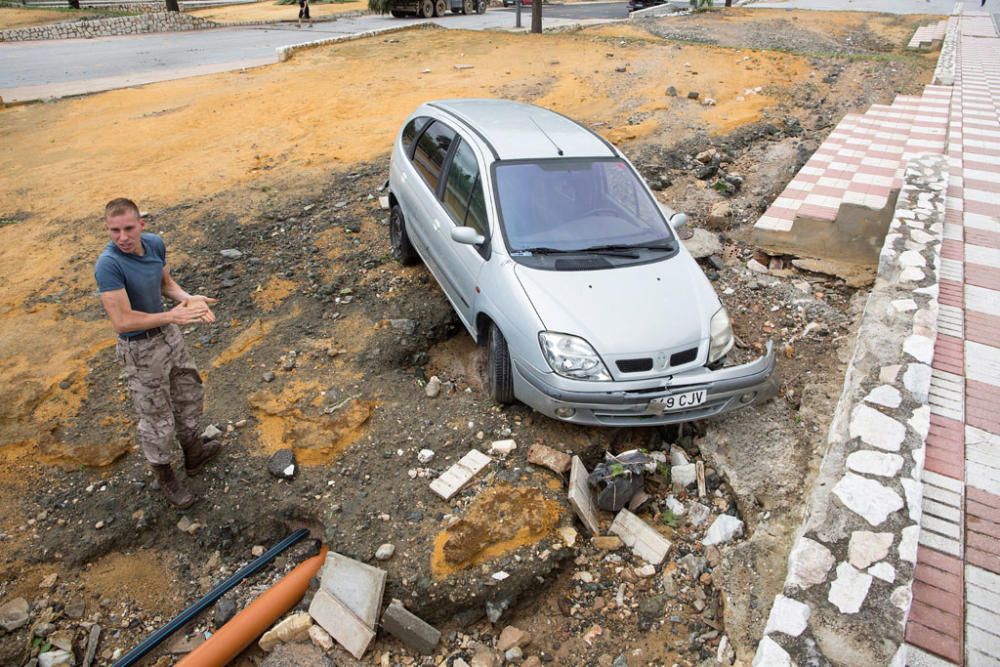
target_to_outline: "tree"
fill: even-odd
[[[178,0],[165,0],[166,10],[172,12],[178,12],[180,11],[179,7]]]
[[[542,33],[542,0],[532,0],[532,10],[531,33],[535,33],[539,34]]]

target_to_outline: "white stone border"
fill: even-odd
[[[800,664],[883,665],[892,663],[900,646],[912,596],[911,589],[921,514],[924,446],[930,423],[929,391],[933,351],[937,333],[938,279],[948,177],[946,156],[928,153],[909,160],[903,184],[881,254],[876,281],[865,308],[853,356],[827,438],[828,447],[810,500],[809,513],[791,550],[783,593],[775,598],[753,665],[769,666]]]
[[[426,29],[431,27],[440,29],[440,26],[433,23],[423,23],[414,25],[397,26],[381,29],[372,30],[353,34],[321,39],[294,45],[276,48],[278,62],[283,62],[289,59],[295,52],[316,47],[342,42],[358,40],[385,34],[417,29]]]

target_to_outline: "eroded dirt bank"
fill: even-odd
[[[0,432],[3,571],[0,604],[20,595],[33,604],[30,624],[0,637],[0,663],[25,664],[40,623],[85,637],[84,622],[103,625],[102,661],[129,647],[293,526],[310,525],[336,550],[369,562],[380,543],[394,543],[387,591],[447,631],[443,655],[470,658],[510,621],[536,635],[526,652],[567,664],[609,664],[621,654],[628,664],[698,663],[714,653],[724,633],[746,658],[780,578],[778,556],[802,502],[842,378],[838,348],[847,344],[862,294],[820,275],[750,273],[746,229],[844,113],[918,89],[928,79],[932,61],[900,52],[917,19],[736,11],[538,36],[421,30],[306,52],[283,65],[0,111],[0,345],[4,375]],[[622,146],[665,200],[722,236],[718,263],[703,265],[735,319],[739,356],[756,355],[771,338],[780,350],[782,395],[759,409],[688,429],[597,430],[563,426],[519,406],[499,410],[482,392],[478,354],[426,270],[392,263],[377,189],[386,176],[388,147],[404,116],[426,98],[502,95],[551,107],[583,122]],[[187,289],[220,296],[220,324],[186,332],[208,387],[207,417],[227,434],[223,458],[192,483],[206,499],[182,515],[197,527],[180,532],[180,514],[163,506],[131,441],[132,418],[90,272],[103,241],[99,217],[103,202],[122,193],[137,198],[169,245],[172,272]],[[605,452],[670,444],[707,459],[711,515],[738,513],[750,537],[711,553],[700,545],[705,529],[664,515],[667,481],[650,478],[651,503],[640,513],[676,544],[664,568],[649,578],[628,549],[602,552],[581,533],[573,546],[562,529],[573,523],[560,478],[525,462],[526,450],[535,441],[578,454],[592,467]],[[509,436],[519,445],[448,504],[428,491],[429,478],[469,450]],[[270,453],[293,445],[302,467],[296,480],[278,482],[265,471]],[[725,193],[694,156],[716,148],[716,166],[743,179],[739,188]],[[482,521],[490,545],[467,527],[455,530],[448,560],[434,545],[456,521]],[[402,645],[381,637],[367,660],[406,661]],[[439,397],[428,399],[422,384],[433,374],[446,383]],[[242,603],[287,564],[281,564],[236,598]],[[686,98],[691,90],[716,101],[711,107]],[[709,219],[710,208],[725,202],[730,214]],[[436,453],[426,466],[415,458],[424,447]],[[504,613],[496,627],[481,616]]]

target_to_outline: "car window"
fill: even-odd
[[[426,117],[418,117],[411,120],[404,128],[402,134],[402,142],[406,155],[412,155],[412,145],[415,138],[426,125],[430,118]]]
[[[451,162],[444,191],[443,204],[457,225],[474,227],[480,234],[486,235],[485,202],[479,177],[478,165],[474,152],[469,144],[463,142],[458,145]],[[477,200],[475,213],[471,210],[470,201]]]
[[[634,172],[624,161],[617,159],[568,159],[501,163],[496,166],[495,179],[501,218],[507,242],[512,251],[535,247],[573,250],[602,245],[638,245],[668,242],[672,235],[662,214]]]
[[[413,161],[416,168],[431,189],[436,192],[439,182],[442,165],[455,137],[455,132],[439,121],[434,121],[423,133],[417,141],[417,145],[414,152]]]

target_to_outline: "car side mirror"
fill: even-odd
[[[474,228],[465,226],[452,228],[450,235],[453,241],[462,244],[477,246],[481,244],[485,241],[485,237],[477,232]]]
[[[670,225],[672,229],[676,231],[685,225],[688,221],[688,216],[684,213],[675,213],[670,216],[668,220]]]

